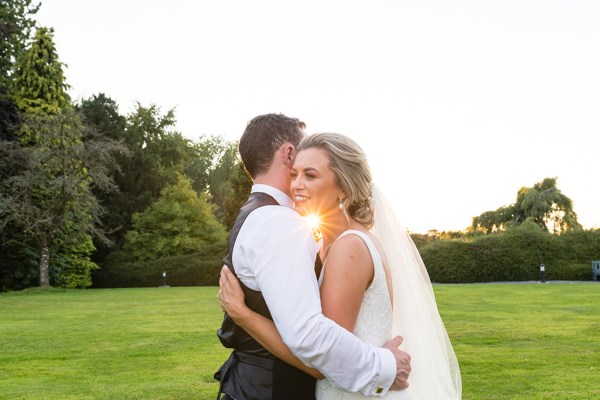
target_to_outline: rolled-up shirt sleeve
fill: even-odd
[[[264,206],[250,215],[241,230],[238,239],[242,236],[252,239],[250,244],[242,243],[234,255],[238,260],[242,258],[253,268],[254,289],[262,292],[282,339],[295,355],[305,364],[321,371],[336,388],[351,392],[360,392],[368,396],[384,396],[395,379],[396,361],[391,351],[365,343],[351,333],[323,315],[320,303],[319,289],[313,268],[316,255],[316,245],[310,231],[296,211],[280,207],[273,211]],[[243,275],[239,277],[245,283]]]

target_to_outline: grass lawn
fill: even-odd
[[[221,347],[215,334],[222,317],[215,295],[216,287],[160,288],[81,290],[31,290],[0,295],[0,399],[215,399],[217,387],[212,375],[230,352]],[[581,283],[577,284],[514,285],[498,284],[434,286],[439,306],[463,371],[463,399],[600,399],[600,284]]]

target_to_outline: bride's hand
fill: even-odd
[[[403,343],[403,337],[397,336],[386,342],[382,347],[389,349],[393,354],[396,360],[397,370],[395,380],[389,390],[402,390],[408,388],[409,384],[408,380],[411,370],[410,362],[411,358],[409,354],[397,348]]]
[[[245,304],[244,300],[245,298],[244,293],[238,280],[229,269],[228,267],[224,265],[221,271],[219,283],[220,289],[218,295],[221,308],[226,313],[235,321],[243,317],[250,309]]]

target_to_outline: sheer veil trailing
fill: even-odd
[[[374,184],[373,189],[373,198],[375,213],[375,222],[371,231],[378,239],[386,256],[392,277],[393,289],[393,323],[392,334],[403,336],[404,342],[401,348],[410,354],[412,370],[409,378],[411,399],[434,399],[438,400],[453,399],[461,399],[462,385],[459,366],[444,325],[439,314],[431,282],[423,261],[409,234],[397,220],[392,206],[381,191]]]

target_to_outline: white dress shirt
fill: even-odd
[[[251,192],[263,192],[272,196],[281,206],[262,206],[248,216],[237,237],[232,256],[236,274],[245,285],[262,293],[283,341],[302,362],[322,372],[335,387],[350,392],[361,392],[368,396],[384,396],[396,377],[396,361],[391,351],[373,346],[360,340],[351,333],[323,315],[320,302],[319,288],[314,269],[317,246],[307,225],[299,214],[292,209],[293,202],[286,194],[273,187],[262,184],[254,184]]]

